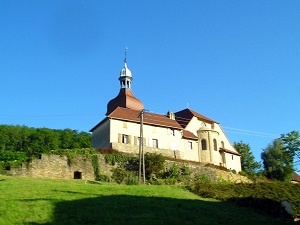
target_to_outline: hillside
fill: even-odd
[[[288,221],[273,218],[265,215],[259,214],[249,209],[237,207],[233,204],[212,199],[204,199],[190,192],[183,187],[177,186],[157,186],[153,185],[145,186],[133,186],[118,185],[80,180],[43,179],[18,177],[0,176],[0,224],[102,224],[138,224],[140,225],[147,224],[229,224],[233,225],[250,224],[289,224]]]

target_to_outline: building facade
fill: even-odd
[[[145,152],[153,152],[160,153],[170,158],[175,158],[190,161],[213,164],[227,168],[232,170],[241,171],[241,156],[234,148],[229,141],[219,123],[188,108],[174,113],[170,111],[165,115],[145,112],[143,103],[133,95],[131,88],[132,78],[131,72],[127,66],[126,57],[124,61],[124,66],[119,75],[120,89],[119,94],[107,104],[107,108],[106,117],[89,131],[92,132],[92,146],[95,148],[111,148],[122,152],[138,154],[141,144]]]

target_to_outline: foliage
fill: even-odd
[[[136,173],[132,172],[128,172],[130,173],[127,173],[127,176],[125,181],[126,185],[135,185],[139,184],[139,179]]]
[[[254,174],[258,171],[257,170],[261,168],[261,164],[258,162],[256,162],[254,157],[251,151],[249,144],[246,144],[241,141],[239,142],[234,142],[234,148],[242,155],[241,160],[242,171],[243,171],[248,174]]]
[[[171,178],[178,178],[180,175],[180,169],[177,164],[173,163],[168,172],[168,177]]]
[[[4,150],[0,151],[0,155],[1,163],[0,170],[7,169],[8,169],[11,167],[17,167],[21,165],[23,163],[27,161],[27,158],[25,153],[23,152],[3,151]]]
[[[129,157],[125,155],[120,153],[112,152],[113,153],[105,154],[105,162],[111,165],[115,165],[116,163],[123,164],[127,162],[128,162],[128,161],[130,157]]]
[[[95,153],[92,157],[92,164],[94,172],[95,180],[98,181],[100,180],[100,172],[98,159],[98,155],[96,154]]]
[[[145,155],[145,173],[146,179],[151,179],[154,177],[158,177],[162,175],[164,171],[164,167],[165,159],[162,154],[150,153],[147,152]]]
[[[104,174],[98,174],[98,181],[109,182],[111,182],[111,179],[108,175]]]
[[[115,168],[112,170],[113,174],[112,175],[112,179],[119,184],[121,184],[125,179],[128,175],[129,172],[128,172],[124,166],[120,165],[119,166]]]
[[[290,182],[293,171],[293,164],[292,157],[291,155],[286,153],[283,148],[283,143],[281,139],[275,139],[272,143],[268,145],[266,149],[264,149],[261,155],[261,157],[263,161],[264,169],[267,177],[271,179],[275,179],[277,180]]]
[[[294,160],[296,165],[295,166],[299,165],[300,161],[300,136],[299,132],[295,131],[291,131],[290,133],[284,134],[281,135],[281,139],[283,144],[284,153],[289,156],[292,156]]]
[[[7,159],[5,155],[9,154],[17,156],[19,154],[27,156],[25,161],[37,157],[43,153],[51,153],[51,151],[62,149],[87,148],[91,148],[91,134],[84,132],[79,132],[76,130],[67,129],[61,130],[57,130],[45,128],[30,128],[26,126],[22,126],[0,125],[0,151],[6,153],[0,155],[0,160],[10,164],[13,162]]]
[[[226,201],[230,200],[240,205],[252,207],[262,210],[267,211],[267,213],[274,214],[273,207],[274,202],[278,203],[284,200],[286,200],[291,203],[294,217],[300,213],[300,202],[299,198],[300,194],[300,186],[295,184],[288,183],[282,182],[268,182],[246,183],[235,184],[231,183],[223,183],[215,182],[211,181],[205,177],[201,177],[201,179],[198,179],[190,186],[191,190],[202,197],[220,199],[218,200]]]

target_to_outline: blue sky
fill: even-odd
[[[152,112],[164,114],[169,110],[175,112],[188,107],[220,123],[232,143],[242,141],[249,144],[257,160],[260,160],[260,153],[273,139],[293,130],[300,130],[299,110],[300,56],[300,1],[252,0],[203,1],[199,0],[175,1],[107,1],[75,1],[39,0],[21,1],[0,1],[0,60],[1,100],[0,123],[59,129],[69,128],[86,132],[105,117],[107,102],[119,93],[119,73],[123,66],[125,45],[128,47],[127,61],[133,75],[132,91],[143,102],[146,109]]]

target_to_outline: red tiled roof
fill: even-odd
[[[201,120],[211,123],[218,123],[213,120],[207,117],[192,110],[187,108],[188,109],[185,109],[175,113],[175,118],[182,127],[185,128],[193,117],[196,117]]]
[[[175,120],[173,120],[164,115],[157,114],[146,112],[144,112],[144,124],[173,128],[179,129],[181,130],[182,128],[179,123]],[[140,123],[140,119],[139,115],[141,111],[132,110],[127,108],[117,107],[115,110],[108,115],[106,116],[109,118],[119,119],[129,121],[136,122]]]
[[[219,152],[220,150],[220,152],[224,152],[232,154],[239,156],[242,156],[240,153],[230,150],[224,148],[220,148]]]
[[[198,137],[196,136],[191,132],[187,130],[183,130],[183,136],[184,138],[198,140]]]

